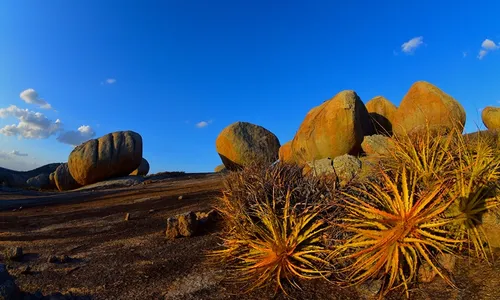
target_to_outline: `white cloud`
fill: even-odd
[[[40,98],[38,94],[34,89],[30,88],[25,90],[20,93],[20,98],[25,102],[30,104],[34,104],[39,106],[42,108],[46,109],[50,109],[52,108],[50,104],[45,101],[45,100]]]
[[[463,58],[467,57],[468,53],[469,52],[466,51],[462,52]]]
[[[195,126],[198,128],[202,128],[206,127],[213,122],[211,121],[213,120],[208,120],[210,121],[202,121],[198,122]]]
[[[500,43],[499,45],[495,44],[495,42],[489,39],[485,39],[482,43],[481,45],[482,49],[481,48],[479,52],[477,58],[481,60],[482,59],[490,52],[493,51],[500,49]]]
[[[29,159],[25,156],[12,155],[12,152],[8,153],[6,152],[0,151],[0,166],[9,169],[19,171],[24,171],[31,170],[40,166],[40,163],[35,159]]]
[[[402,52],[409,54],[413,53],[416,49],[422,45],[423,45],[423,37],[421,36],[417,37],[415,37],[406,42],[401,45]]]
[[[105,84],[110,85],[114,84],[118,81],[114,78],[109,78],[104,81],[100,83],[103,85]]]
[[[62,133],[57,139],[59,142],[75,146],[77,146],[84,142],[88,141],[96,135],[95,131],[89,126],[87,125],[83,125],[85,126],[80,126],[77,131],[67,131]]]
[[[27,153],[23,153],[17,150],[12,150],[14,151],[10,152],[11,155],[19,156],[21,157],[25,157],[29,155]]]
[[[18,124],[7,125],[0,129],[0,134],[3,134],[7,136],[17,136],[29,139],[41,139],[46,138],[62,130],[63,124],[58,118],[55,122],[50,121],[46,116],[41,113],[19,108],[14,105],[12,105],[7,108],[0,108],[0,118],[14,117],[20,120]]]

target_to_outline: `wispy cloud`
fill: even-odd
[[[53,122],[40,112],[29,111],[28,109],[21,109],[14,105],[12,105],[6,108],[0,108],[0,118],[14,117],[18,119],[18,124],[7,125],[0,129],[0,134],[3,134],[7,136],[16,136],[23,137],[27,139],[43,139],[62,131],[63,123],[58,119],[54,122]]]
[[[500,49],[500,44],[497,45],[494,41],[489,39],[485,39],[481,44],[481,48],[479,51],[477,58],[481,60],[482,59],[490,52],[493,51]]]
[[[59,142],[74,146],[77,146],[84,142],[85,142],[93,138],[96,134],[94,130],[88,125],[84,125],[79,127],[77,131],[72,130],[70,131],[63,132],[57,139]]]
[[[28,155],[27,153],[23,153],[17,150],[12,150],[14,151],[10,152],[11,155],[23,157],[27,157]]]
[[[39,106],[44,109],[50,109],[52,108],[50,104],[45,101],[44,99],[40,98],[38,93],[34,90],[34,89],[30,88],[25,90],[20,93],[20,98],[25,102],[29,104],[34,104]]]
[[[101,85],[111,85],[116,83],[118,81],[114,78],[109,78],[101,82]]]
[[[462,52],[463,58],[467,57],[468,53],[467,51],[464,51]]]
[[[210,121],[201,121],[195,124],[197,125],[194,125],[198,128],[202,128],[206,127],[213,122],[211,121],[213,120],[208,120]]]
[[[423,36],[418,36],[420,37],[415,37],[406,42],[401,45],[401,51],[407,54],[411,54],[414,53],[417,48],[424,44],[423,41]]]

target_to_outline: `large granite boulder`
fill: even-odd
[[[292,142],[293,141],[289,141],[281,146],[279,150],[279,160],[283,162],[287,162],[289,163],[293,162],[293,158],[291,146]]]
[[[500,130],[500,108],[496,107],[492,107],[491,106],[484,108],[482,112],[482,120],[485,126],[490,130]]]
[[[354,91],[348,90],[339,93],[319,106],[312,109],[306,116],[299,128],[293,140],[291,145],[294,161],[300,164],[329,157],[332,158],[346,154],[351,154],[355,155],[359,153],[361,149],[361,144],[365,135],[371,135],[373,132],[373,126],[365,106],[357,94]]]
[[[69,164],[65,163],[59,166],[53,174],[54,174],[54,181],[56,186],[59,191],[66,191],[75,189],[81,187],[81,186],[72,176],[69,171],[68,165]]]
[[[393,131],[395,135],[400,136],[413,135],[428,129],[432,131],[443,132],[449,132],[455,129],[462,133],[466,119],[466,115],[463,106],[449,95],[445,93],[437,87],[425,81],[420,81],[413,84],[401,102],[394,116],[393,125]]]
[[[26,181],[26,185],[33,188],[42,189],[47,189],[52,187],[49,174],[40,174],[36,176],[31,178]]]
[[[69,170],[74,179],[81,185],[87,185],[107,179],[115,177],[122,177],[128,175],[140,166],[142,159],[143,146],[142,143],[142,138],[138,133],[131,131],[119,131],[107,134],[97,139],[90,140],[76,147],[69,155],[68,164]]]
[[[228,170],[236,170],[252,164],[270,164],[278,159],[278,152],[280,147],[280,143],[277,137],[271,132],[263,127],[246,122],[236,122],[223,129],[216,139],[216,149],[223,163]]]
[[[392,134],[392,124],[397,108],[396,106],[383,96],[376,96],[366,103],[366,108],[372,120],[375,132],[379,134],[391,136]]]
[[[143,158],[142,159],[140,166],[129,174],[132,175],[136,175],[143,176],[147,175],[150,169],[150,166],[147,160]]]

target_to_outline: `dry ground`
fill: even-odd
[[[21,246],[26,254],[21,262],[8,262],[11,274],[16,276],[18,285],[26,292],[33,293],[39,290],[44,294],[58,292],[90,297],[92,299],[273,299],[273,290],[264,290],[238,296],[239,287],[225,283],[223,269],[206,263],[205,252],[218,246],[217,232],[208,232],[198,236],[170,241],[165,239],[164,232],[167,217],[192,210],[197,211],[208,211],[222,188],[222,177],[218,174],[187,174],[181,177],[155,181],[129,188],[61,193],[44,193],[29,191],[18,193],[0,191],[0,253],[10,246]],[[460,260],[455,278],[458,290],[447,287],[442,280],[420,285],[412,289],[411,298],[416,299],[500,299],[500,263],[490,267],[467,260]],[[322,281],[303,283],[303,290],[292,295],[297,299],[359,299],[363,293],[353,288],[343,289]],[[52,255],[67,255],[72,258],[69,262],[56,264],[46,261]],[[22,275],[21,270],[27,266],[31,266],[31,272]],[[393,294],[388,298],[395,299],[404,298],[399,294]],[[130,213],[130,221],[124,221],[125,213]],[[284,295],[277,295],[274,299],[283,299]]]

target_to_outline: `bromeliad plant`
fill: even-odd
[[[221,249],[213,252],[213,257],[226,264],[230,272],[231,278],[247,284],[245,292],[273,284],[276,292],[280,289],[286,293],[287,286],[298,288],[298,280],[320,278],[329,274],[325,267],[328,263],[326,259],[328,253],[324,241],[324,235],[331,227],[322,217],[332,192],[332,186],[315,178],[302,175],[302,169],[296,166],[279,164],[269,169],[247,169],[229,175],[226,181],[226,188],[216,207],[227,225],[221,236],[222,242]]]
[[[337,263],[345,265],[339,271],[343,281],[352,284],[359,284],[371,279],[380,278],[385,278],[385,285],[380,295],[398,286],[404,286],[408,297],[408,285],[415,279],[418,272],[418,266],[425,260],[440,276],[452,284],[439,269],[434,260],[435,255],[439,253],[452,253],[454,247],[463,241],[454,237],[452,232],[447,227],[454,219],[443,218],[443,214],[456,199],[447,197],[451,183],[446,181],[438,181],[423,191],[418,188],[420,176],[412,167],[402,165],[397,172],[392,172],[391,177],[386,171],[380,171],[381,180],[370,182],[364,187],[352,188],[350,192],[344,192],[344,204],[347,214],[340,225],[345,231],[352,234],[342,245],[340,243],[330,255]]]

